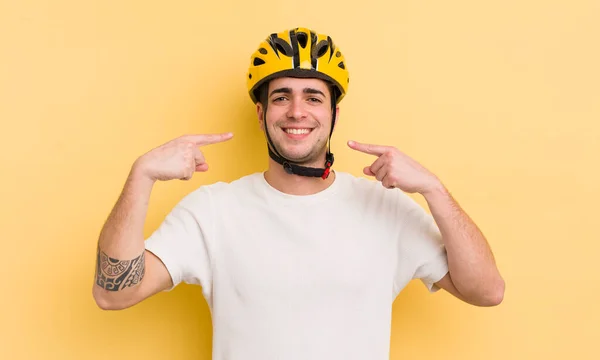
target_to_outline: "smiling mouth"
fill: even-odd
[[[310,133],[312,130],[313,129],[307,128],[300,128],[302,129],[294,128],[283,128],[284,131],[289,134],[298,135],[302,135]]]

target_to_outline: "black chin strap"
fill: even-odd
[[[292,174],[309,177],[322,177],[323,179],[327,179],[329,175],[331,167],[334,161],[334,157],[332,153],[328,152],[326,156],[325,168],[316,168],[306,167],[295,164],[284,158],[274,153],[269,146],[269,154],[272,159],[283,166],[284,170],[289,174]]]
[[[332,132],[335,124],[336,116],[335,106],[336,104],[336,98],[334,94],[332,94],[332,124],[328,141],[328,148],[326,156],[325,167],[323,168],[316,168],[306,167],[293,163],[292,161],[281,156],[273,144],[268,132],[268,128],[266,124],[266,118],[267,106],[265,105],[263,117],[263,122],[265,125],[265,131],[269,145],[268,147],[269,157],[281,165],[288,174],[292,174],[309,177],[320,177],[323,179],[327,179],[330,173],[331,167],[334,162],[334,157],[330,150]]]

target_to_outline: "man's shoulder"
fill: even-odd
[[[220,217],[226,217],[232,213],[236,209],[245,208],[238,205],[246,203],[253,198],[252,194],[256,194],[256,183],[259,178],[260,173],[246,175],[231,181],[224,181],[208,182],[199,186],[188,192],[179,199],[170,210],[169,216],[178,219],[177,221],[185,222],[189,221],[206,223]]]
[[[344,191],[356,199],[361,199],[365,202],[370,204],[377,203],[380,205],[386,204],[390,206],[400,207],[413,206],[415,202],[408,194],[399,189],[389,189],[384,187],[381,182],[374,178],[368,177],[358,176],[345,172],[340,172],[339,176],[343,183]]]
[[[382,195],[386,195],[386,190],[379,181],[373,178],[369,178],[361,176],[357,176],[347,172],[336,172],[337,175],[345,191],[352,193],[361,192],[365,192],[371,195],[378,194]]]
[[[354,186],[365,187],[373,187],[377,182],[372,179],[361,176],[357,176],[349,172],[343,171],[336,171],[336,175],[343,183],[350,184]]]
[[[230,194],[233,192],[240,193],[254,188],[262,175],[263,174],[259,172],[244,175],[236,179],[228,181],[218,181],[211,183],[202,185],[193,192],[207,193],[214,196],[226,193],[226,194]]]
[[[257,189],[260,184],[262,173],[258,172],[242,176],[236,179],[228,181],[218,181],[200,186],[186,196],[192,203],[197,203],[201,200],[215,202],[239,201],[252,195],[257,193]]]

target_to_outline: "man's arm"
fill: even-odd
[[[116,204],[110,214],[101,232],[98,242],[95,280],[93,287],[93,296],[98,306],[103,309],[122,309],[133,305],[154,294],[173,286],[173,280],[165,265],[154,255],[145,249],[145,241],[143,237],[143,229],[147,213],[149,200],[153,186],[156,181],[166,181],[175,179],[190,180],[195,172],[206,172],[208,167],[203,154],[197,147],[232,139],[233,133],[225,134],[212,134],[186,135],[172,140],[148,152],[137,159],[132,167],[123,190]]]
[[[484,236],[475,224],[452,197],[437,177],[416,161],[394,147],[359,143],[351,140],[348,144],[352,149],[377,156],[376,160],[369,166],[365,167],[363,171],[366,175],[373,176],[385,187],[391,189],[397,188],[408,193],[419,193],[423,195],[427,202],[436,223],[440,230],[447,253],[449,270],[447,275],[435,284],[462,300],[480,306],[493,306],[501,303],[503,299],[505,284],[496,266],[495,261],[489,246]]]
[[[496,265],[493,254],[486,239],[477,226],[463,210],[443,185],[440,184],[430,190],[422,193],[440,230],[447,253],[449,272],[437,285],[463,300],[472,304],[482,306],[493,306],[501,303],[504,295],[505,284]]]
[[[151,253],[145,250],[143,234],[143,228],[146,216],[150,196],[153,185],[153,181],[142,174],[138,166],[133,166],[120,196],[110,214],[101,232],[98,242],[96,257],[96,269],[93,290],[93,297],[100,308],[113,310],[127,308],[160,291],[172,286],[170,275],[162,262]]]

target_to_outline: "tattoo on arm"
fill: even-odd
[[[145,251],[139,256],[132,260],[119,260],[110,257],[98,248],[97,252],[96,277],[96,284],[104,289],[111,291],[118,291],[137,284],[141,281],[145,273]]]

